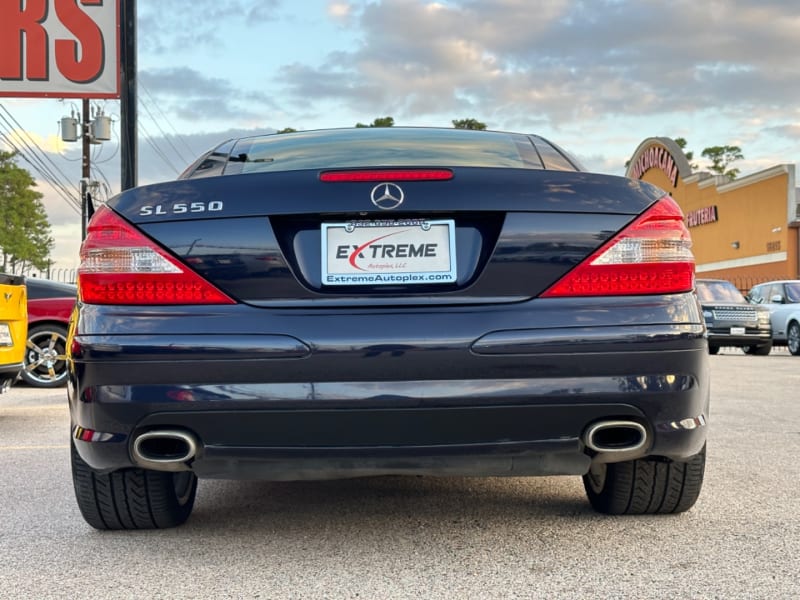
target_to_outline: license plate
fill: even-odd
[[[322,242],[322,285],[373,285],[444,284],[456,282],[457,278],[455,240],[455,225],[453,220],[398,219],[394,220],[369,220],[340,223],[324,223],[321,228]]]
[[[730,334],[733,335],[744,335],[746,330],[744,327],[731,327],[730,330]]]
[[[0,323],[0,346],[11,346],[13,343],[10,330],[9,325],[5,323]]]

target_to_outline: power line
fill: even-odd
[[[68,177],[22,126],[4,105],[0,102],[0,137],[23,159],[75,210],[81,210],[80,191],[72,178]],[[187,159],[173,141],[173,137],[177,139],[193,158],[195,153],[183,136],[179,133],[149,91],[139,84],[150,102],[140,95],[139,100],[146,113],[172,152],[163,148],[139,118],[139,126],[143,131],[145,140],[159,158],[177,175],[181,172],[170,158],[171,154],[187,165],[193,161]],[[174,136],[165,131],[160,122],[159,116],[174,133]],[[118,144],[112,155],[101,162],[107,162],[113,159],[119,149]],[[110,184],[101,170],[97,169],[109,188]],[[100,159],[99,152],[95,158]]]
[[[0,113],[0,135],[7,145],[11,148],[22,158],[27,161],[43,180],[51,186],[58,195],[69,204],[72,209],[78,211],[80,203],[71,190],[64,184],[39,155],[40,154],[55,167],[57,171],[63,175],[61,171],[38,146],[35,141],[31,139],[32,144],[28,142],[16,132],[9,119]]]
[[[182,156],[180,152],[172,142],[168,134],[163,129],[149,108],[147,103],[141,99],[141,104],[145,111],[149,116],[155,126],[159,131],[162,137],[172,149],[172,150],[184,164],[187,163],[186,159]],[[155,138],[153,138],[152,142],[157,145]],[[142,126],[142,122],[140,118],[139,125]],[[161,155],[166,154],[162,151]]]
[[[169,118],[160,107],[159,103],[155,100],[146,87],[140,81],[138,85],[149,99],[151,103],[162,117],[167,124],[174,133],[177,138],[183,145],[186,149],[191,157],[197,156],[197,152],[190,146],[186,140],[177,130],[172,123]],[[183,157],[181,157],[184,161]]]
[[[142,129],[145,134],[145,140],[159,157],[175,172],[176,176],[180,174],[180,172],[174,165],[166,155],[158,146],[153,139],[152,135],[148,131],[141,120],[139,123],[139,128]]]
[[[53,181],[59,181],[59,185],[64,188],[68,195],[72,197],[72,195],[63,183],[59,179],[57,175],[47,166],[48,162],[63,179],[69,182],[70,178],[66,176],[57,164],[40,148],[38,144],[22,126],[4,105],[0,102],[0,108],[8,117],[15,126],[17,131],[21,131],[30,142],[30,145],[21,135],[17,135],[18,139],[25,145],[29,152],[36,156],[44,168],[52,177]],[[9,121],[2,114],[0,116],[13,132],[15,127],[8,125]],[[74,191],[78,193],[77,186]],[[37,152],[42,156],[35,155]]]

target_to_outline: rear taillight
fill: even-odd
[[[79,297],[83,302],[91,304],[235,304],[231,298],[177,260],[107,207],[103,206],[96,211],[87,229],[87,236],[81,247],[80,254],[81,262],[78,272]]]
[[[687,292],[693,290],[695,264],[691,249],[691,239],[680,208],[670,196],[664,196],[628,226],[577,266],[544,293],[543,297],[652,294]]]

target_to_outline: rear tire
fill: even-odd
[[[744,346],[743,349],[744,353],[749,355],[766,356],[770,354],[772,348],[772,344],[771,343],[758,346]]]
[[[709,354],[714,355],[718,354],[720,348],[717,346],[708,346]]]
[[[667,514],[684,512],[694,505],[699,495],[703,483],[706,450],[705,445],[701,451],[684,462],[650,459],[642,459],[617,463],[593,465],[589,473],[583,476],[584,487],[591,505],[598,512],[615,515]]]
[[[82,515],[89,525],[97,529],[104,530],[169,528],[182,524],[188,519],[193,507],[197,486],[197,477],[189,471],[172,473],[133,468],[106,473],[96,472],[81,458],[72,441],[71,446],[72,475],[77,502]]]
[[[796,356],[800,355],[800,324],[793,322],[789,326],[787,332],[787,345],[791,354]]]

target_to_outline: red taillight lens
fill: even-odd
[[[104,206],[96,211],[87,229],[87,236],[81,247],[80,254],[81,262],[78,272],[79,297],[83,302],[91,304],[234,304],[233,300],[210,283],[183,265],[110,209]]]
[[[665,196],[619,233],[542,294],[543,297],[654,294],[687,292],[693,290],[695,265],[691,249],[691,239],[680,208],[671,197]]]
[[[428,181],[449,180],[453,178],[453,172],[448,169],[381,169],[379,170],[361,170],[329,171],[320,173],[320,181],[327,182],[364,182],[405,181]]]

